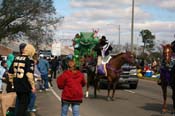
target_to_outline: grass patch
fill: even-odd
[[[159,79],[159,78],[147,77],[142,77],[139,79],[143,79],[153,81],[158,81]]]

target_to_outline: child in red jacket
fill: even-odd
[[[79,116],[79,107],[81,102],[82,104],[83,95],[83,91],[82,87],[85,86],[85,81],[83,73],[82,73],[78,70],[76,70],[75,66],[75,62],[73,60],[69,60],[68,63],[69,69],[63,72],[57,79],[57,85],[59,89],[63,89],[62,94],[62,98],[61,96],[62,101],[62,105],[61,116],[67,116],[69,106],[70,104],[72,108],[72,112],[73,116]]]

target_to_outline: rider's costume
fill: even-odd
[[[103,37],[99,40],[99,44],[96,45],[94,49],[95,52],[96,50],[97,54],[97,67],[102,64],[104,65],[105,76],[106,75],[107,77],[106,65],[105,60],[109,58],[106,57],[109,56],[109,51],[112,51],[112,47],[110,43],[107,41],[105,36],[101,36]],[[97,74],[97,71],[96,72]]]

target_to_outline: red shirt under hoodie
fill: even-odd
[[[83,95],[83,91],[82,87],[85,86],[85,81],[83,73],[81,73],[81,72],[77,70],[73,72],[72,70],[68,70],[64,71],[59,77],[58,75],[57,81],[57,85],[59,89],[63,89],[62,94],[62,101],[72,102],[76,102],[81,103],[82,101]]]

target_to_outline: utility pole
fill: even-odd
[[[118,31],[119,29],[119,32],[118,37],[119,35],[118,39],[119,37],[119,43],[118,43],[120,46],[120,26],[119,24]]]
[[[134,28],[134,0],[132,0],[132,12],[131,25],[131,52],[133,52],[133,42]]]

